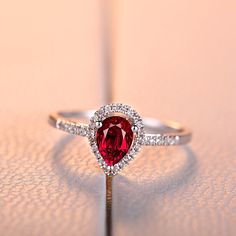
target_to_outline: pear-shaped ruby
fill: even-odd
[[[96,137],[97,146],[100,153],[107,165],[112,166],[119,162],[126,154],[128,152],[133,140],[133,131],[132,131],[130,122],[124,118],[119,116],[114,116],[106,118],[102,123],[102,126],[97,130]]]

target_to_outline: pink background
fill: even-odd
[[[107,8],[110,12],[108,27],[111,29],[112,49],[112,72],[114,100],[132,105],[143,116],[177,120],[193,129],[194,137],[188,149],[179,148],[145,148],[127,169],[114,179],[113,212],[113,235],[211,235],[215,236],[235,235],[236,227],[236,189],[235,185],[236,173],[235,153],[236,87],[236,1],[167,1],[85,1],[10,1],[0,1],[0,121],[1,125],[0,142],[0,235],[104,235],[104,204],[105,178],[89,149],[86,139],[78,137],[67,141],[67,135],[53,129],[47,125],[47,115],[51,112],[60,109],[80,109],[97,108],[104,103],[106,98],[104,62],[104,22],[103,15]],[[106,3],[111,5],[104,9]]]

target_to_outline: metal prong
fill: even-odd
[[[138,127],[135,125],[134,124],[131,128],[132,131],[136,133],[138,131]]]
[[[96,126],[97,128],[101,128],[102,126],[102,122],[100,121],[96,121]]]

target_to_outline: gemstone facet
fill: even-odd
[[[102,121],[102,126],[97,130],[96,137],[97,146],[100,153],[104,160],[108,166],[113,166],[121,160],[127,153],[128,152],[133,141],[133,132],[131,128],[132,127],[129,121],[122,117],[118,116],[111,116]]]

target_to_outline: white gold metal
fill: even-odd
[[[131,128],[134,133],[136,133],[138,131],[138,127],[135,125],[134,124]]]
[[[138,113],[130,106],[119,103],[112,103],[114,104],[109,104],[102,107],[97,111],[73,112],[60,112],[50,115],[49,122],[52,126],[72,134],[83,136],[88,138],[90,143],[91,148],[96,157],[99,164],[107,175],[115,175],[134,158],[142,146],[165,146],[180,145],[188,143],[191,139],[191,133],[188,129],[173,121],[163,122],[149,118],[142,119]],[[97,129],[101,127],[103,120],[118,113],[123,116],[128,120],[129,120],[132,126],[132,130],[135,134],[133,142],[128,153],[124,156],[122,160],[113,166],[108,166],[100,155],[96,142],[96,135]],[[85,120],[88,122],[81,122]]]
[[[102,127],[102,121],[96,121],[96,127],[98,128]]]

